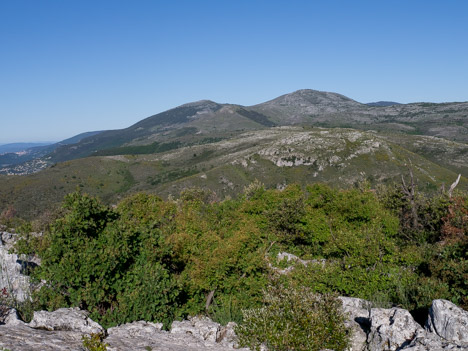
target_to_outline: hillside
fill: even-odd
[[[155,143],[177,142],[181,146],[209,142],[213,140],[230,138],[245,131],[265,129],[275,126],[296,125],[318,127],[339,127],[402,133],[412,135],[425,135],[434,136],[464,143],[468,142],[468,103],[446,103],[442,104],[424,103],[402,104],[380,104],[373,106],[361,103],[339,94],[306,89],[294,92],[254,106],[244,106],[228,104],[220,104],[207,100],[189,103],[146,118],[125,129],[104,131],[98,134],[83,138],[78,143],[70,143],[54,148],[44,160],[49,164],[89,156],[102,150],[113,149],[121,147],[149,145]]]
[[[261,104],[250,107],[255,111],[269,116],[279,125],[307,125],[327,127],[345,127],[369,130],[388,131],[420,135],[429,135],[466,143],[468,139],[468,102],[456,103],[421,103],[401,104],[386,106],[371,106],[360,103],[338,94],[308,90],[301,90]]]
[[[56,144],[31,149],[19,159],[12,159],[0,172],[18,174],[36,173],[25,177],[6,176],[0,177],[0,213],[10,206],[23,216],[30,217],[40,214],[59,203],[65,195],[78,187],[91,194],[99,196],[107,202],[116,202],[124,194],[141,191],[175,196],[186,187],[198,186],[216,191],[219,197],[234,196],[256,178],[269,187],[280,188],[293,182],[301,184],[324,182],[340,187],[349,187],[365,181],[375,184],[398,180],[409,172],[407,164],[411,163],[420,189],[433,191],[454,181],[460,172],[462,177],[459,187],[466,190],[468,174],[468,103],[447,103],[441,104],[423,103],[368,106],[339,94],[312,90],[299,90],[264,103],[252,106],[221,104],[207,100],[189,103],[144,119],[125,129],[85,133]]]
[[[63,145],[74,144],[79,142],[83,139],[100,133],[100,131],[95,131],[91,132],[87,132],[79,134],[75,136],[56,143],[52,143],[44,145],[25,147],[27,144],[22,144],[22,152],[18,152],[10,151],[0,155],[0,174],[27,174],[34,173],[49,166],[51,164],[44,157]]]
[[[177,196],[184,188],[197,186],[214,190],[221,199],[227,196],[234,196],[257,178],[268,187],[279,188],[294,182],[301,184],[323,182],[340,187],[349,187],[368,180],[371,184],[385,183],[393,180],[400,181],[400,176],[408,174],[407,164],[410,160],[421,190],[435,190],[443,184],[452,184],[460,171],[463,175],[459,188],[468,190],[468,183],[466,169],[468,148],[466,144],[449,142],[442,139],[434,139],[437,143],[432,151],[432,158],[426,158],[419,153],[418,145],[427,145],[426,137],[413,136],[406,149],[399,139],[370,132],[336,128],[332,129],[293,127],[274,127],[267,129],[246,132],[232,138],[209,143],[186,146],[157,153],[125,155],[95,156],[59,163],[38,173],[27,176],[0,176],[0,197],[5,200],[0,205],[0,213],[10,205],[23,215],[31,218],[51,209],[62,200],[64,195],[79,188],[88,193],[99,196],[107,203],[114,203],[127,194],[142,191],[168,196]]]

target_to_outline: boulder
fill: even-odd
[[[104,333],[105,331],[103,327],[88,317],[89,312],[81,310],[78,308],[61,308],[53,312],[44,311],[34,312],[33,319],[28,325],[29,327],[37,329],[43,329],[51,331],[76,331],[84,334],[99,333]]]
[[[367,341],[367,335],[369,331],[369,302],[363,299],[347,297],[338,297],[342,302],[344,311],[349,318],[345,321],[345,326],[351,329],[352,333],[349,351],[362,351],[366,349]]]
[[[460,345],[468,346],[468,312],[458,307],[449,301],[445,300],[434,300],[430,308],[427,322],[425,327],[430,332],[435,334],[441,338],[450,342]]]
[[[414,320],[408,311],[400,308],[385,309],[379,308],[372,308],[370,311],[370,329],[367,340],[368,344],[368,350],[384,350],[393,351],[402,349],[408,345],[416,336],[418,331],[423,331],[422,327],[417,323]]]
[[[425,330],[418,329],[415,336],[408,346],[407,346],[402,350],[409,351],[431,351],[454,350],[466,350],[468,349],[455,344],[443,340],[436,335]]]
[[[14,325],[25,324],[19,318],[18,314],[16,309],[7,307],[7,306],[0,305],[0,324],[7,325]]]
[[[8,245],[4,238],[9,238],[10,233],[3,232],[1,236],[0,245],[0,293],[3,298],[11,299],[20,302],[22,302],[30,298],[30,288],[29,277],[23,274],[24,268],[23,262],[26,262],[20,259],[17,254],[11,254],[8,252],[12,245]]]
[[[218,334],[220,330],[220,324],[214,322],[210,319],[206,317],[190,317],[189,320],[179,321],[174,321],[171,328],[170,333],[173,334],[190,334],[197,338],[204,341],[215,342],[218,340]]]
[[[37,351],[74,351],[83,350],[82,345],[82,333],[69,331],[50,331],[38,329],[33,329],[24,324],[17,325],[0,325],[0,350]]]

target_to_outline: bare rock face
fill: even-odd
[[[0,289],[2,289],[2,293],[5,297],[15,299],[16,301],[23,302],[29,298],[30,285],[28,276],[23,274],[24,269],[27,262],[21,259],[18,255],[8,253],[9,249],[11,249],[17,235],[6,232],[0,232]]]
[[[89,312],[80,310],[79,308],[61,308],[53,312],[41,311],[35,312],[32,320],[28,325],[32,328],[49,330],[50,331],[75,331],[83,334],[100,333],[104,333],[105,331],[103,327],[88,317]]]
[[[468,351],[468,344],[464,341],[468,336],[468,326],[467,321],[468,313],[448,301],[442,300],[434,300],[425,329],[416,323],[408,311],[398,308],[387,309],[371,308],[369,302],[361,299],[345,297],[339,297],[343,304],[343,309],[348,315],[347,327],[351,327],[353,333],[350,347],[347,351],[395,351],[399,350],[424,351],[463,350]]]
[[[447,300],[434,300],[429,311],[429,316],[426,325],[426,329],[430,332],[435,334],[443,339],[457,344],[464,345],[468,348],[468,312],[463,310]]]
[[[27,324],[19,320],[15,310],[11,309],[4,320],[5,325],[0,325],[0,350],[6,349],[10,350],[33,351],[72,351],[83,350],[82,345],[82,338],[84,334],[104,332],[102,327],[87,317],[88,312],[75,309],[61,309],[54,312],[47,312],[43,311],[34,313],[34,317],[32,322]]]
[[[221,344],[230,348],[237,346],[237,339],[234,331],[235,323],[231,322],[224,327],[217,323],[206,317],[192,317],[188,320],[180,321],[173,321],[170,333],[174,335],[190,335],[198,339],[207,343],[216,343]]]
[[[418,330],[423,330],[421,326],[417,323],[414,320],[408,311],[400,308],[385,309],[377,308],[373,308],[370,312],[370,323],[371,325],[368,337],[369,350],[387,350],[392,351],[399,350],[408,345],[414,338]]]
[[[409,351],[431,351],[454,350],[467,350],[467,348],[443,340],[434,334],[423,330],[418,330],[414,338],[408,346],[402,350]]]
[[[30,328],[25,324],[13,326],[6,325],[0,326],[0,350],[5,349],[9,350],[28,351],[74,351],[83,350],[82,345],[82,333],[69,331],[50,331]]]
[[[347,321],[345,321],[345,326],[352,329],[351,344],[348,351],[361,351],[366,350],[367,344],[367,336],[370,327],[369,316],[370,311],[369,308],[369,302],[363,299],[347,297],[339,297],[343,304],[343,310],[349,317]]]
[[[163,324],[155,324],[142,321],[131,323],[108,329],[108,337],[103,341],[109,345],[108,351],[142,351],[151,349],[153,351],[198,351],[202,350],[211,351],[226,351],[233,350],[235,334],[233,336],[233,324],[223,327],[207,318],[194,317],[187,321],[177,321],[173,322],[171,332],[161,330]]]
[[[14,325],[25,324],[19,318],[18,314],[16,309],[7,307],[8,306],[0,305],[0,325]]]
[[[180,321],[173,321],[170,333],[173,334],[190,334],[201,340],[205,340],[211,342],[216,342],[219,328],[219,324],[212,321],[208,318],[200,317],[193,317],[188,320]]]

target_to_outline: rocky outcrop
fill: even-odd
[[[237,345],[234,330],[235,323],[230,323],[224,327],[205,317],[195,317],[185,321],[174,321],[170,332],[162,330],[162,324],[139,321],[111,328],[106,331],[97,323],[88,317],[88,312],[73,308],[63,308],[53,312],[40,311],[35,313],[32,321],[28,324],[19,321],[15,310],[11,310],[7,318],[2,321],[5,325],[0,325],[0,349],[19,350],[23,351],[84,350],[82,336],[94,333],[108,335],[102,342],[108,345],[108,351],[197,351],[201,350],[214,351],[226,351],[233,350]]]
[[[105,332],[104,328],[88,317],[89,313],[78,308],[61,308],[53,312],[42,311],[34,312],[32,321],[28,324],[31,328],[48,330],[51,331],[57,330],[68,331],[75,331],[84,334],[90,334],[95,333],[99,334]]]
[[[343,304],[343,310],[349,317],[347,321],[345,321],[345,326],[351,330],[351,343],[349,351],[363,351],[367,349],[367,335],[370,329],[369,318],[369,302],[359,298],[343,297],[339,297]]]
[[[130,323],[117,327],[108,329],[109,336],[103,341],[109,344],[108,350],[113,351],[133,350],[172,351],[194,351],[198,350],[217,351],[226,351],[231,350],[236,346],[235,341],[235,335],[233,331],[232,324],[225,327],[223,327],[207,318],[202,318],[197,317],[184,321],[177,321],[173,322],[171,330],[168,332],[161,330],[162,325],[142,321]]]
[[[398,308],[387,309],[373,308],[370,312],[369,318],[370,322],[370,331],[367,340],[369,350],[386,350],[393,351],[400,350],[407,346],[415,338],[417,330],[422,330],[422,327],[417,323],[414,320],[408,311]]]
[[[429,317],[426,324],[426,329],[447,341],[459,344],[468,344],[468,312],[463,310],[447,300],[434,300],[429,311]]]
[[[158,351],[229,351],[237,348],[236,337],[234,331],[235,323],[230,323],[224,327],[205,317],[194,317],[184,321],[174,321],[169,332],[162,330],[163,324],[139,321],[104,330],[100,325],[89,318],[88,312],[73,308],[62,309],[52,312],[35,312],[32,322],[27,324],[19,320],[14,309],[9,309],[0,320],[0,349],[30,351],[45,350],[83,350],[82,336],[96,332],[106,336],[103,342],[108,345],[108,351],[143,351],[147,350]],[[352,331],[352,340],[348,351],[419,351],[468,350],[468,330],[467,325],[468,313],[445,300],[435,300],[432,305],[425,328],[415,322],[407,310],[395,307],[390,309],[372,308],[369,302],[361,299],[345,297],[339,297],[348,316],[347,325]]]
[[[468,350],[468,312],[461,309],[448,301],[435,299],[429,312],[429,317],[425,328],[416,323],[408,311],[400,308],[383,309],[379,308],[371,308],[370,303],[364,300],[354,298],[340,297],[344,310],[348,315],[347,325],[353,332],[349,351],[394,351],[405,350],[420,351],[443,350]]]
[[[19,302],[22,302],[29,298],[30,284],[28,275],[23,274],[27,266],[31,263],[15,254],[10,254],[9,252],[16,239],[16,234],[5,232],[0,232],[0,286],[2,297],[12,299]]]

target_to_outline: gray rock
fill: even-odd
[[[238,347],[238,339],[236,334],[235,333],[235,327],[238,325],[234,322],[230,322],[225,326],[221,326],[218,332],[217,338],[216,342],[236,348]]]
[[[157,324],[139,321],[108,329],[109,336],[103,341],[109,345],[108,351],[141,351],[145,350],[160,351],[197,351],[201,350],[212,351],[225,351],[232,350],[233,346],[220,340],[218,342],[213,337],[214,330],[218,334],[223,334],[223,328],[218,324],[213,322],[207,318],[201,318],[195,317],[188,321],[174,322],[171,332],[161,330],[162,324]],[[225,338],[229,339],[230,331],[230,327],[226,326]]]
[[[9,254],[8,251],[11,247],[10,243],[11,243],[14,234],[3,232],[1,236],[2,239],[0,243],[0,289],[5,289],[6,298],[15,300],[19,302],[22,302],[30,298],[30,288],[29,277],[23,274],[24,265],[21,263],[26,261],[20,259],[17,254]]]
[[[409,351],[431,351],[454,350],[468,350],[468,349],[452,343],[443,340],[434,334],[424,330],[418,329],[414,338],[408,346],[402,350]]]
[[[367,341],[368,341],[368,349],[372,351],[381,350],[387,350],[392,351],[399,350],[407,346],[415,337],[418,330],[423,330],[421,326],[417,323],[414,320],[408,311],[400,308],[385,309],[377,308],[373,308],[370,312],[370,330]]]
[[[15,325],[16,326],[6,325],[0,325],[0,351],[2,348],[14,351],[73,351],[84,350],[82,347],[82,333],[69,331],[50,331],[38,329],[32,329],[25,324]]]
[[[348,315],[348,319],[345,322],[345,326],[351,329],[352,333],[349,351],[362,351],[366,349],[367,341],[367,334],[369,331],[369,302],[358,298],[344,297],[339,297],[343,304],[343,310]]]
[[[14,325],[25,324],[19,318],[18,314],[16,309],[5,306],[0,305],[0,324],[9,325]]]
[[[171,328],[170,333],[173,334],[190,334],[197,338],[204,341],[215,342],[218,340],[218,334],[220,331],[220,324],[214,322],[210,319],[206,317],[192,317],[188,320],[180,321],[174,321]]]
[[[53,312],[42,311],[34,312],[33,319],[28,325],[30,328],[43,329],[51,331],[57,330],[60,331],[75,331],[83,334],[100,333],[104,333],[104,328],[88,317],[89,312],[80,310],[79,308],[61,308]]]
[[[449,301],[445,300],[434,300],[429,311],[429,316],[426,325],[426,329],[430,332],[435,334],[447,341],[452,342],[458,345],[468,346],[468,312],[458,307]]]

